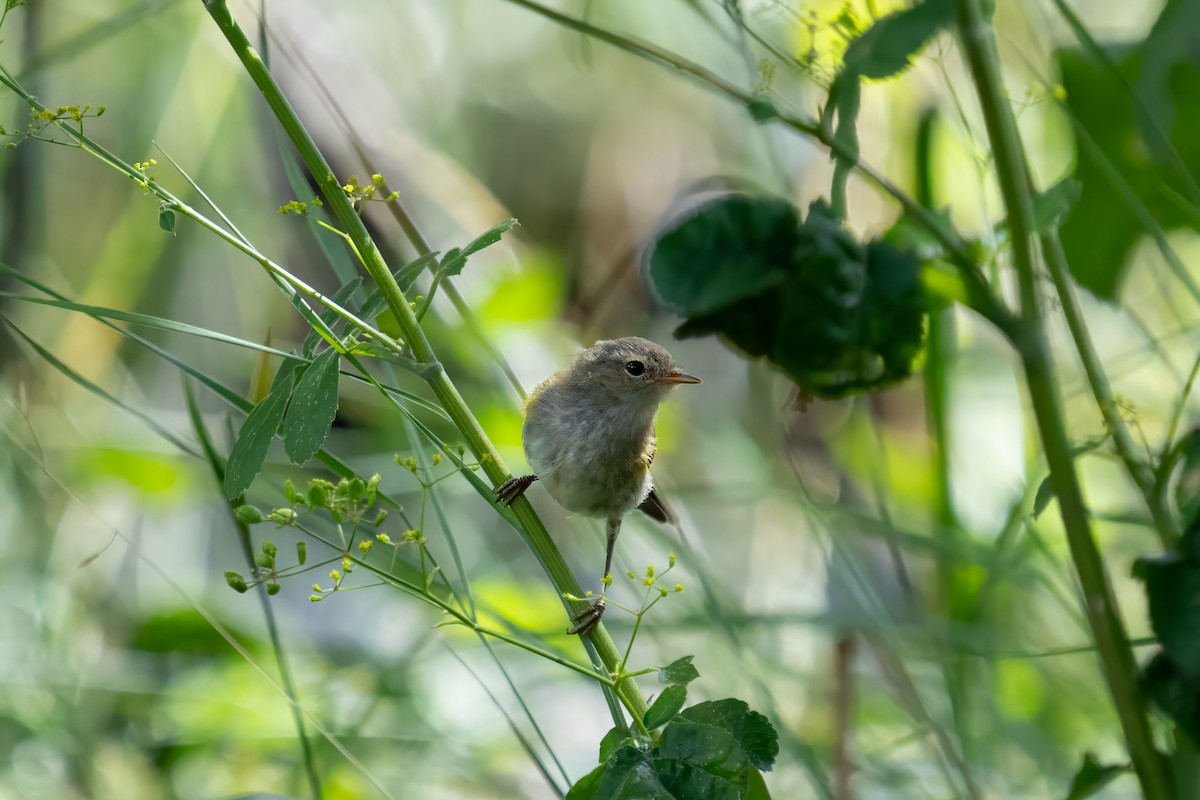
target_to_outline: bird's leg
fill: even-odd
[[[620,530],[621,522],[621,517],[610,517],[607,522],[607,538],[605,567],[602,579],[600,596],[587,608],[572,618],[573,626],[567,630],[568,634],[586,635],[598,624],[606,608],[606,600],[605,593],[610,581],[610,575],[611,563],[616,539]]]
[[[502,503],[507,506],[511,506],[518,498],[522,496],[529,486],[539,478],[535,475],[532,474],[523,476],[512,478],[494,490],[497,501]]]

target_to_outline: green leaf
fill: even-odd
[[[1139,559],[1134,566],[1134,575],[1144,582],[1149,606],[1150,619],[1155,634],[1177,668],[1186,676],[1193,679],[1200,679],[1200,563],[1189,558],[1174,554],[1168,554],[1160,557]]]
[[[161,229],[173,235],[175,234],[175,223],[176,219],[174,211],[164,204],[160,206],[159,215],[159,225]]]
[[[1034,499],[1032,511],[1032,517],[1036,520],[1045,510],[1056,496],[1054,488],[1052,484],[1050,476],[1046,476],[1039,485]]]
[[[926,0],[918,5],[881,17],[869,28],[849,44],[843,58],[843,73],[870,79],[881,79],[891,77],[907,69],[913,59],[938,30],[954,22],[954,6],[951,0]]]
[[[306,542],[302,541],[298,541],[296,544],[297,556],[297,561],[299,565],[305,565],[307,558],[307,549]]]
[[[1132,771],[1131,765],[1101,765],[1093,753],[1089,752],[1084,755],[1083,764],[1073,778],[1066,800],[1082,800],[1095,794],[1122,774]]]
[[[678,796],[667,791],[656,775],[654,766],[643,752],[634,747],[626,747],[618,749],[607,762],[579,780],[566,795],[566,800],[677,800]]]
[[[515,218],[509,218],[487,230],[462,249],[449,251],[438,268],[437,272],[444,277],[454,276],[460,274],[470,256],[500,241],[503,234],[519,224]]]
[[[778,735],[766,717],[750,709],[744,701],[733,698],[697,704],[683,711],[679,717],[699,725],[715,727],[729,732],[755,768],[764,771],[770,771],[779,752]]]
[[[779,117],[780,115],[778,109],[771,101],[764,98],[754,98],[747,103],[747,109],[753,121],[760,124],[763,124]]]
[[[331,347],[317,357],[305,370],[293,395],[284,424],[284,441],[286,454],[293,464],[302,464],[319,450],[329,433],[338,408],[338,369],[340,354]]]
[[[402,292],[407,292],[411,285],[430,263],[437,262],[437,252],[432,252],[421,256],[394,272],[393,276]],[[372,321],[387,309],[387,303],[380,290],[376,288],[367,297],[358,316],[368,322]]]
[[[678,659],[670,664],[658,670],[658,678],[661,683],[671,685],[686,685],[700,677],[698,670],[692,664],[694,656],[689,655]]]
[[[731,195],[700,207],[678,222],[654,244],[649,267],[651,278],[662,300],[683,316],[694,317],[708,314],[781,285],[787,277],[786,266],[799,242],[797,209],[784,199]]]
[[[354,297],[363,284],[362,278],[356,276],[338,289],[331,299],[336,304],[351,311],[355,311]],[[311,357],[322,338],[315,328],[314,328],[309,330],[303,344],[302,351],[306,357]],[[333,309],[326,308],[318,316],[324,322],[326,326],[332,328],[340,317]]]
[[[673,685],[667,687],[647,710],[644,716],[644,723],[647,729],[653,730],[668,723],[679,713],[686,701],[687,693],[686,685]]]
[[[599,749],[599,763],[603,764],[620,748],[628,745],[632,746],[634,744],[627,729],[614,727],[605,734],[601,741]]]
[[[265,460],[270,443],[281,423],[292,391],[295,369],[295,362],[288,360],[282,363],[276,375],[271,391],[247,416],[230,454],[226,467],[224,486],[227,497],[233,499],[242,495],[260,471]]]
[[[1148,697],[1166,714],[1186,731],[1193,740],[1200,740],[1200,681],[1184,674],[1164,650],[1158,653],[1143,670],[1140,683],[1143,693]]]
[[[1038,194],[1034,200],[1033,209],[1035,232],[1040,235],[1050,232],[1079,200],[1082,190],[1080,183],[1072,178],[1064,178],[1052,187]]]
[[[1175,483],[1174,496],[1180,516],[1184,523],[1184,529],[1189,531],[1200,524],[1200,427],[1192,430],[1182,438],[1177,446],[1180,460],[1177,479]]]

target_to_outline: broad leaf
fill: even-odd
[[[686,685],[671,685],[664,690],[647,710],[644,716],[644,724],[648,730],[653,730],[668,723],[679,713],[686,701],[687,693]]]
[[[330,348],[317,357],[305,370],[293,395],[284,424],[285,452],[293,464],[302,464],[318,451],[329,433],[338,408],[338,368],[340,353]]]
[[[1200,679],[1200,562],[1170,553],[1161,557],[1139,559],[1134,566],[1134,574],[1144,582],[1147,595],[1152,627],[1164,650],[1182,673],[1192,679]]]
[[[663,786],[646,754],[636,748],[627,746],[617,750],[609,760],[576,783],[566,795],[566,800],[665,800],[680,800]]]
[[[954,4],[949,0],[926,0],[918,5],[881,17],[868,29],[849,44],[843,58],[843,71],[864,78],[881,79],[893,76],[907,69],[914,58],[939,29],[954,22]]]
[[[668,665],[657,670],[660,683],[671,685],[685,685],[699,678],[699,673],[693,664],[694,656],[690,655],[680,658]]]
[[[285,360],[277,372],[271,391],[248,415],[234,444],[227,463],[224,484],[226,495],[231,499],[241,496],[261,470],[271,442],[283,418],[292,390],[296,366],[294,361]]]

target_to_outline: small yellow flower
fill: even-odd
[[[370,540],[365,540],[360,542],[358,546],[361,551],[366,552],[370,550],[372,543]]]
[[[329,573],[329,577],[336,582],[341,580],[341,575],[339,571],[335,569]]]

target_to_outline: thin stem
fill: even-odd
[[[1042,248],[1047,266],[1062,304],[1064,315],[1094,395],[1114,444],[1128,472],[1142,494],[1164,547],[1172,548],[1180,537],[1180,532],[1162,500],[1151,467],[1141,456],[1124,422],[1108,379],[1090,336],[1069,273],[1066,256],[1057,232],[1051,231],[1041,237]]]
[[[1092,533],[1066,431],[1061,403],[1039,301],[1038,282],[1032,247],[1033,221],[1032,189],[1016,122],[1005,96],[992,26],[977,0],[958,0],[958,23],[962,46],[975,84],[995,158],[997,176],[1010,225],[1012,254],[1020,287],[1022,316],[1017,338],[1013,340],[1022,361],[1034,411],[1071,552],[1083,593],[1084,603],[1116,709],[1143,792],[1148,800],[1166,800],[1174,796],[1165,762],[1156,749],[1142,698],[1137,688],[1136,665],[1105,566]]]
[[[355,244],[366,269],[378,287],[396,321],[413,359],[423,367],[426,381],[493,485],[500,485],[511,476],[508,468],[438,360],[421,326],[359,215],[354,211],[328,163],[229,10],[225,0],[206,0],[204,5],[270,107],[315,180],[330,211]],[[526,542],[533,551],[572,616],[583,610],[587,604],[566,599],[563,594],[583,595],[580,586],[528,500],[522,497],[511,508]],[[597,625],[588,636],[606,669],[612,674],[619,662],[620,653],[603,625]],[[646,701],[631,678],[620,682],[618,692],[636,719],[645,713]]]

